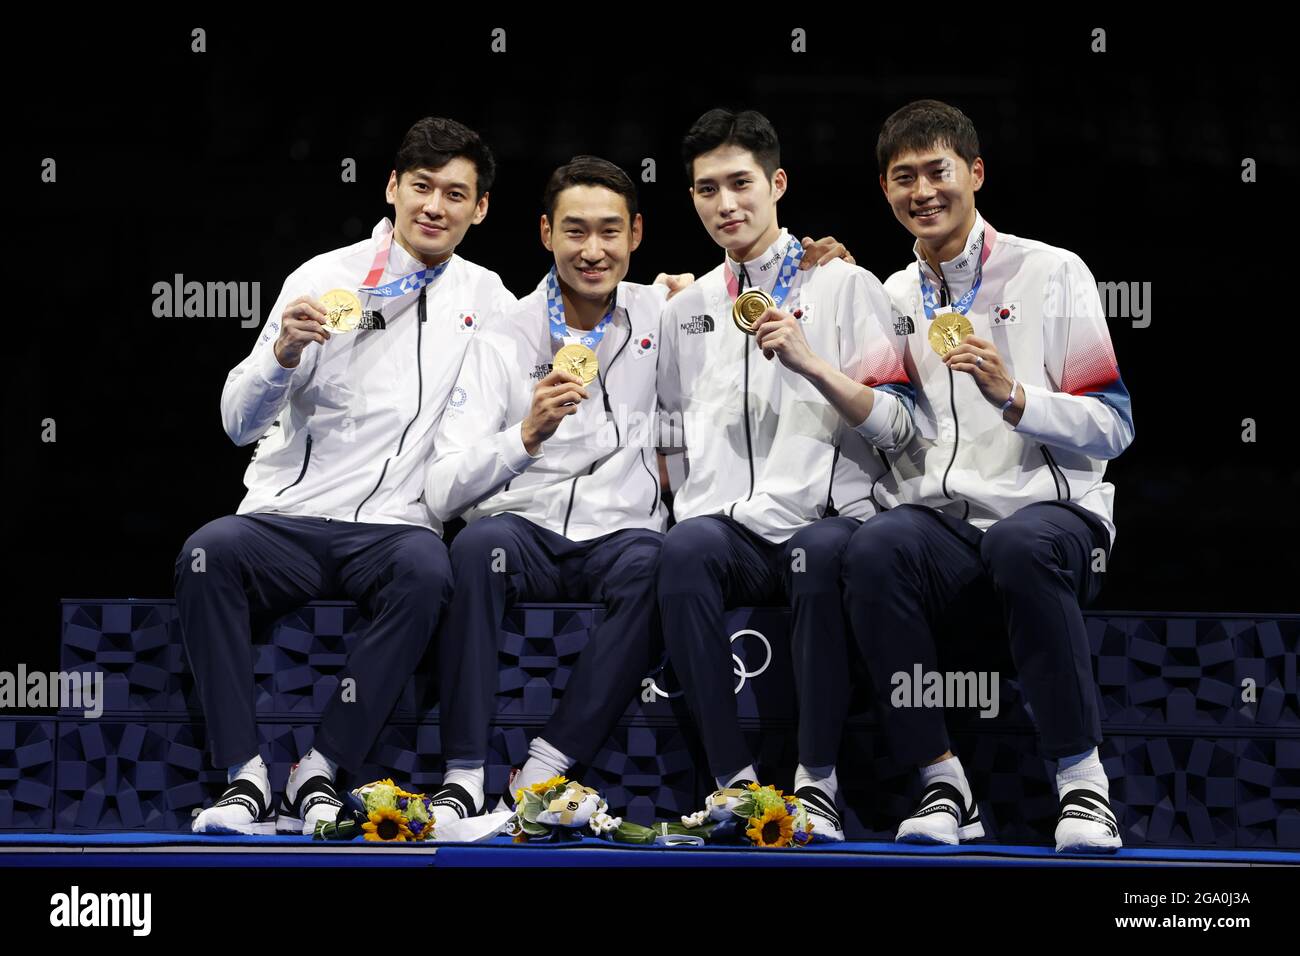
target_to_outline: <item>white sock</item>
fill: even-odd
[[[259,753],[249,760],[232,766],[228,770],[227,778],[229,784],[240,778],[246,779],[256,784],[262,794],[266,806],[270,808],[271,802],[268,768]]]
[[[837,796],[838,783],[835,766],[831,765],[826,767],[809,767],[799,764],[796,771],[794,783],[795,792],[806,786],[812,786],[822,791],[833,804]]]
[[[575,760],[557,749],[539,736],[533,739],[530,745],[528,758],[511,786],[513,791],[519,790],[558,776],[563,776],[574,765]]]
[[[296,799],[300,786],[308,780],[317,776],[325,776],[333,783],[339,765],[315,748],[311,748],[292,769],[286,787],[286,797],[290,804]]]
[[[928,766],[921,767],[919,771],[924,789],[928,785],[941,780],[945,781],[957,788],[968,806],[972,803],[970,790],[962,767],[958,758],[955,755]],[[964,812],[966,808],[962,806],[960,810]]]
[[[476,807],[482,807],[484,803],[484,783],[485,775],[483,763],[461,760],[448,760],[442,783],[443,786],[457,785],[465,789],[473,799]]]
[[[745,780],[757,782],[757,773],[753,765],[751,764],[729,775],[720,776],[715,778],[718,789],[727,789],[732,787],[737,781]]]
[[[1094,747],[1088,751],[1059,760],[1056,777],[1058,797],[1063,796],[1071,790],[1083,787],[1095,790],[1108,799],[1108,779],[1099,758],[1098,749]]]

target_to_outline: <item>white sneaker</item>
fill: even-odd
[[[440,829],[457,821],[479,816],[483,809],[477,805],[469,792],[463,787],[457,784],[448,784],[441,787],[432,797],[430,803],[433,816],[436,836]]]
[[[260,788],[252,781],[246,778],[237,778],[213,805],[197,813],[192,824],[192,832],[199,834],[224,834],[271,835],[276,832],[276,814],[267,808],[267,802]]]
[[[843,842],[845,838],[841,821],[833,801],[820,789],[810,784],[795,791],[794,796],[800,800],[803,805],[813,829],[812,835],[815,842]]]
[[[962,841],[984,837],[984,832],[977,807],[972,799],[968,805],[958,789],[946,781],[938,780],[927,787],[916,810],[900,824],[896,837],[897,842],[955,845]]]
[[[279,808],[276,832],[282,834],[313,835],[318,823],[335,823],[342,804],[331,780],[322,774],[307,779],[299,788],[291,804],[286,793],[282,798]]]
[[[1118,823],[1106,795],[1084,785],[1066,790],[1060,797],[1060,813],[1055,831],[1056,851],[1064,853],[1110,853],[1122,847]]]

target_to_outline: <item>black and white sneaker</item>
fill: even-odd
[[[832,800],[819,788],[808,785],[795,791],[794,796],[800,800],[806,811],[813,828],[813,837],[814,841],[835,842],[843,842],[845,838],[840,817]]]
[[[900,824],[896,837],[899,842],[955,845],[962,841],[983,837],[984,833],[977,806],[972,799],[969,803],[955,786],[940,779],[927,787],[916,810]]]
[[[433,796],[430,802],[436,828],[444,826],[457,820],[478,816],[482,813],[483,807],[477,805],[472,795],[463,787],[458,784],[448,784],[442,786]]]
[[[308,778],[299,788],[294,800],[290,802],[286,794],[282,797],[279,809],[279,818],[276,828],[277,833],[288,834],[312,835],[318,823],[335,823],[342,803],[331,780],[322,774]]]
[[[1060,813],[1055,832],[1057,852],[1072,853],[1111,853],[1122,846],[1118,823],[1106,795],[1086,787],[1075,787],[1065,792],[1060,799]]]
[[[197,834],[222,834],[271,835],[276,832],[276,813],[268,808],[268,802],[257,784],[246,778],[237,778],[211,807],[196,812],[191,831]]]

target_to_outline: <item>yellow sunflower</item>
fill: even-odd
[[[413,835],[409,829],[405,818],[395,809],[378,809],[369,813],[369,820],[362,826],[365,840],[375,842],[405,842],[413,840]]]
[[[522,788],[515,790],[516,806],[522,804],[523,800],[522,794],[527,791],[539,795],[539,796],[554,788],[563,787],[568,781],[566,777],[562,776],[557,776],[541,782]]]
[[[782,806],[769,808],[761,817],[753,817],[749,819],[750,826],[745,834],[759,847],[785,847],[792,844],[794,829],[794,820]]]

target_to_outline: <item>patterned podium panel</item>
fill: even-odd
[[[1127,845],[1300,849],[1300,617],[1093,614],[1088,626],[1105,736],[1102,752]],[[63,610],[62,669],[104,673],[104,715],[96,721],[70,710],[53,719],[0,718],[0,829],[187,828],[192,810],[220,792],[225,775],[209,766],[202,721],[172,601],[67,601]],[[368,623],[355,605],[321,601],[254,628],[258,720],[275,787],[282,787],[290,765],[311,743],[316,718],[346,675],[348,655]],[[582,778],[605,793],[615,811],[641,823],[694,811],[711,785],[696,733],[670,662],[659,662]],[[565,691],[573,666],[603,620],[603,609],[588,605],[522,605],[509,609],[498,638],[499,682],[486,789],[498,794]],[[996,717],[982,717],[978,704],[948,712],[948,728],[972,782],[989,836],[1004,842],[1050,843],[1056,811],[1051,764],[1038,754],[1031,713],[1010,670],[998,668]],[[786,611],[744,608],[728,612],[721,638],[730,642],[738,712],[764,779],[788,787],[796,760],[797,707],[790,670]],[[887,838],[916,801],[916,774],[895,761],[880,730],[877,703],[860,672],[839,762],[849,836]],[[386,775],[428,791],[442,780],[434,653],[429,653],[405,686],[391,718],[354,783]],[[941,647],[941,668],[978,668],[959,650]]]
[[[52,829],[55,789],[55,722],[50,720],[0,719],[0,829]]]

